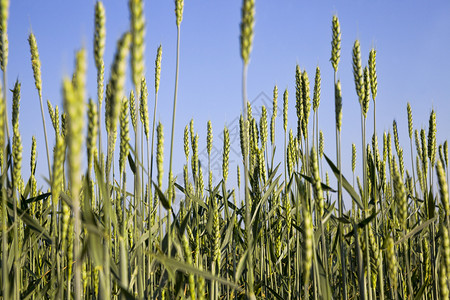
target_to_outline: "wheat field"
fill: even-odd
[[[430,111],[428,127],[416,128],[413,123],[413,109],[409,102],[403,114],[408,124],[409,145],[400,145],[396,120],[385,132],[377,131],[376,114],[377,86],[376,51],[373,47],[363,63],[360,40],[353,42],[352,61],[342,62],[352,66],[355,91],[360,105],[361,124],[354,124],[361,136],[361,145],[341,145],[343,102],[339,70],[341,54],[341,31],[338,15],[332,16],[330,27],[331,43],[329,60],[334,71],[335,136],[324,136],[320,126],[321,70],[302,70],[298,64],[294,73],[295,96],[274,86],[272,107],[252,107],[247,97],[247,80],[255,27],[255,0],[242,0],[239,43],[242,62],[242,107],[239,123],[240,161],[236,170],[230,168],[230,129],[226,125],[220,133],[223,137],[220,179],[213,181],[211,158],[215,134],[211,120],[206,125],[206,136],[199,136],[192,121],[184,126],[183,149],[174,148],[178,91],[181,28],[183,24],[184,0],[174,0],[177,40],[172,122],[164,124],[156,119],[164,44],[159,46],[154,57],[145,57],[144,0],[129,0],[129,29],[117,40],[113,62],[104,62],[107,11],[99,0],[92,9],[96,27],[92,34],[93,54],[82,47],[75,53],[72,75],[62,79],[63,108],[43,100],[39,43],[32,31],[28,36],[29,58],[39,103],[45,142],[45,164],[38,167],[48,180],[38,184],[36,138],[32,137],[30,161],[23,161],[23,141],[19,130],[21,83],[18,79],[11,88],[6,83],[9,50],[8,35],[9,0],[0,0],[0,60],[3,80],[0,86],[1,242],[1,298],[6,299],[344,299],[449,299],[450,259],[450,222],[448,142],[436,144],[437,123],[435,110]],[[95,99],[87,99],[87,59],[94,56],[97,92]],[[184,154],[183,178],[174,177],[174,153]],[[199,158],[199,139],[206,140],[208,164],[202,167]],[[154,82],[147,81],[144,75],[145,61],[154,61]],[[296,110],[295,128],[288,128],[288,107]],[[324,153],[324,142],[336,143],[335,153]],[[341,156],[351,148],[352,162],[343,162]],[[129,76],[133,84],[130,89],[125,82]],[[258,120],[251,111],[262,111]],[[412,154],[404,158],[404,148]],[[345,210],[344,200],[351,207]]]

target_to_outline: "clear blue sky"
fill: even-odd
[[[261,92],[271,97],[274,84],[278,85],[280,92],[279,104],[281,108],[283,89],[288,88],[290,95],[290,126],[296,128],[294,79],[296,63],[308,71],[312,89],[315,67],[320,66],[322,74],[322,94],[320,108],[320,127],[325,133],[325,152],[334,159],[335,155],[333,76],[330,62],[332,14],[337,14],[340,20],[342,36],[341,58],[338,75],[342,82],[343,104],[342,142],[347,176],[350,177],[351,142],[355,143],[361,158],[360,110],[354,87],[351,58],[352,47],[355,39],[360,39],[363,64],[367,63],[369,50],[374,46],[377,51],[378,93],[377,102],[377,131],[392,130],[392,121],[396,119],[399,127],[400,141],[404,148],[405,162],[409,161],[409,142],[407,133],[406,102],[411,101],[415,128],[428,127],[429,114],[433,106],[437,113],[438,143],[448,140],[450,104],[450,1],[297,1],[284,1],[256,1],[256,16],[255,35],[248,80],[248,98],[253,101]],[[231,125],[241,110],[241,75],[242,65],[239,52],[239,30],[241,1],[188,1],[185,5],[183,21],[181,25],[181,57],[176,128],[175,174],[181,173],[183,160],[182,139],[184,126],[193,118],[200,137],[200,151],[206,146],[206,121],[212,120],[216,147],[222,149],[219,133],[225,124]],[[38,142],[38,174],[46,175],[45,149],[37,93],[34,87],[27,37],[31,29],[36,35],[42,66],[43,98],[61,106],[61,78],[72,73],[75,51],[84,45],[89,52],[88,96],[96,98],[96,72],[93,57],[94,1],[53,1],[13,0],[10,4],[8,86],[10,90],[18,77],[22,84],[20,125],[24,147],[24,174],[28,174],[31,135],[36,135]],[[146,27],[146,74],[150,89],[149,112],[153,114],[154,64],[157,46],[161,43],[163,47],[161,83],[157,115],[165,126],[166,154],[169,150],[175,69],[176,29],[173,1],[145,1]],[[129,28],[127,1],[105,1],[107,34],[105,58],[106,80],[118,37]],[[279,154],[282,147],[281,114],[278,114],[278,142]],[[235,177],[235,164],[230,171],[231,178]],[[50,120],[46,112],[47,128],[51,128]],[[373,102],[368,115],[373,115]],[[50,146],[55,143],[50,133]],[[372,133],[372,126],[368,125],[368,132]],[[241,158],[236,155],[232,160],[237,161]],[[239,151],[239,141],[234,146]],[[42,179],[40,186],[46,185]]]

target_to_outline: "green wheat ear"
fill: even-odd
[[[434,110],[432,110],[429,120],[428,144],[428,156],[432,165],[434,165],[436,157],[436,114]]]
[[[302,123],[302,130],[305,140],[308,136],[308,125],[311,106],[310,95],[310,84],[308,75],[305,69],[302,73],[302,104],[303,108]]]
[[[370,76],[368,67],[365,67],[364,70],[364,97],[362,103],[362,110],[365,118],[366,116],[367,118],[368,109],[369,111],[370,97]]]
[[[188,162],[190,149],[189,146],[189,129],[188,125],[186,125],[184,131],[184,151],[186,159],[187,163]]]
[[[157,153],[156,157],[157,165],[157,175],[158,185],[161,189],[162,188],[163,178],[163,174],[164,170],[163,169],[164,149],[164,139],[163,126],[160,121],[157,126]]]
[[[109,103],[106,104],[106,119],[108,119],[108,131],[111,135],[117,127],[117,123],[120,112],[120,103],[123,97],[125,80],[126,58],[128,54],[131,40],[131,35],[128,33],[124,33],[118,43],[117,50],[112,67],[110,80],[107,86],[107,99],[106,99]],[[110,89],[110,97],[108,97],[108,86]]]
[[[265,106],[263,104],[262,108],[262,112],[260,120],[260,127],[261,143],[261,147],[264,152],[265,147],[266,147],[268,135],[267,124],[267,111]]]
[[[63,187],[64,173],[63,164],[64,166],[65,147],[64,138],[60,136],[57,136],[56,139],[55,149],[53,155],[53,170],[52,175],[53,173],[52,184],[52,201],[55,201],[57,205],[59,197]]]
[[[88,105],[88,125],[87,146],[88,168],[88,172],[90,172],[92,168],[95,149],[96,149],[96,145],[98,132],[98,114],[97,107],[92,99],[90,99]]]
[[[408,126],[408,130],[409,138],[412,139],[413,129],[413,119],[411,106],[409,102],[407,104],[407,110]]]
[[[137,92],[141,89],[141,81],[144,75],[144,68],[145,64],[144,60],[145,42],[145,27],[144,4],[144,0],[129,0],[129,9],[130,13],[131,29],[131,64],[132,76],[133,82]]]
[[[102,139],[101,120],[102,104],[104,95],[104,61],[103,59],[105,46],[106,32],[105,21],[106,23],[105,10],[102,1],[97,1],[95,7],[95,22],[94,45],[94,58],[97,71],[97,90],[98,112],[98,126],[99,130],[98,135],[98,146],[100,155],[102,155]]]
[[[368,60],[370,83],[372,95],[373,100],[375,101],[377,94],[377,83],[376,64],[376,50],[372,48],[369,54],[369,62]]]
[[[332,65],[335,72],[337,72],[340,59],[341,43],[341,34],[339,20],[337,16],[333,14],[332,23],[332,47],[331,58],[330,60]]]
[[[364,98],[365,94],[364,89],[364,82],[363,71],[361,63],[361,59],[360,44],[359,40],[356,40],[353,47],[353,70],[354,78],[356,89],[357,94],[359,99],[359,103],[362,105]]]
[[[302,98],[303,100],[303,96],[302,89],[303,91],[302,84],[303,84],[302,79],[302,74],[299,66],[297,63],[296,68],[295,76],[296,90],[296,102],[295,106],[296,108],[296,112],[299,124],[301,124],[303,115],[303,103]]]
[[[140,113],[141,121],[144,127],[144,131],[147,139],[149,139],[149,122],[148,101],[148,93],[147,86],[145,78],[142,78],[141,85],[141,94],[140,92],[141,97],[140,102]]]
[[[198,134],[196,134],[193,139],[192,142],[192,152],[191,165],[193,174],[197,174],[199,165],[198,154]]]
[[[182,21],[183,17],[184,4],[184,0],[175,0],[175,7],[176,19],[176,23],[177,27],[179,27]]]
[[[447,166],[448,169],[449,161],[448,163],[449,159],[448,144],[448,143],[447,139],[444,143],[444,154],[445,162]]]
[[[160,44],[157,50],[157,55],[155,61],[155,93],[157,94],[159,90],[160,80],[161,69],[162,51],[162,47]]]
[[[208,120],[207,125],[207,151],[208,155],[211,155],[212,145],[213,139],[212,124],[210,120]]]
[[[440,231],[442,232],[442,241],[443,257],[447,272],[446,276],[448,277],[450,274],[450,242],[449,233],[447,227],[442,224],[441,225]]]
[[[399,140],[398,133],[397,123],[395,119],[393,122],[393,129],[394,139],[394,143],[397,153],[399,152],[400,146]]]
[[[438,148],[439,158],[441,161],[444,167],[446,165],[445,162],[443,147],[442,143]]]
[[[13,91],[13,96],[12,115],[12,123],[13,131],[15,131],[19,132],[19,127],[18,129],[19,123],[19,116],[20,100],[20,96],[21,86],[20,81],[16,80]]]
[[[319,133],[319,158],[323,158],[324,150],[324,134],[322,130],[320,130]]]
[[[286,88],[285,91],[283,95],[283,101],[284,99],[283,108],[283,125],[285,133],[287,131],[288,115],[288,91]]]
[[[277,85],[275,85],[273,91],[273,102],[272,115],[275,119],[276,118],[278,109],[278,104],[277,106],[278,100],[278,89]]]
[[[30,33],[28,40],[29,42],[30,50],[31,54],[31,58],[33,73],[35,81],[35,85],[40,97],[42,97],[42,91],[41,70],[41,64],[38,51],[37,44],[35,37],[33,33]]]
[[[240,36],[240,41],[241,57],[243,60],[246,66],[249,62],[250,55],[252,48],[253,39],[254,31],[254,27],[255,5],[255,0],[243,0],[243,3],[241,13]]]
[[[129,143],[130,139],[129,134],[128,109],[128,101],[126,97],[124,97],[122,101],[121,107],[120,122],[120,144],[119,165],[119,169],[121,174],[123,174],[125,169],[125,163],[128,156],[129,150]]]
[[[318,163],[316,151],[314,147],[311,150],[310,159],[311,157],[310,165],[312,173],[313,184],[314,190],[314,196],[316,201],[318,205],[318,210],[320,218],[323,214],[324,210],[324,204],[323,193],[319,171],[319,165]]]
[[[315,78],[314,90],[313,101],[313,110],[315,113],[318,109],[320,103],[321,85],[321,74],[320,69],[317,65],[316,69]]]
[[[401,223],[401,227],[406,230],[407,220],[407,212],[408,214],[407,205],[407,195],[405,190],[405,186],[402,180],[402,176],[397,167],[397,165],[395,159],[393,159],[393,168],[394,172],[393,176],[394,182],[395,200],[396,200],[398,216]]]
[[[97,1],[95,8],[95,23],[94,46],[94,56],[96,67],[99,70],[103,68],[103,58],[105,46],[106,32],[105,23],[106,21],[104,5],[101,1]]]
[[[338,80],[335,86],[335,113],[336,127],[338,130],[339,131],[341,130],[342,120],[342,98],[341,85],[340,80]]]
[[[67,143],[69,151],[69,155],[68,157],[70,173],[71,189],[74,194],[78,192],[80,185],[80,163],[79,165],[82,144],[83,130],[83,124],[84,100],[82,96],[83,92],[81,82],[84,82],[86,66],[86,50],[82,49],[77,53],[76,66],[76,78],[77,86],[75,87],[70,80],[66,78],[63,83],[64,99],[64,107],[66,112],[67,112],[69,124],[68,129]]]
[[[229,168],[229,164],[230,144],[230,140],[229,131],[227,127],[225,127],[224,130],[224,135],[223,154],[223,178],[225,182],[227,181]]]
[[[237,165],[237,172],[236,177],[237,175],[237,181],[238,189],[240,189],[241,185],[241,175],[239,165]]]
[[[309,211],[306,207],[302,208],[304,224],[303,222],[304,235],[304,239],[305,243],[303,249],[303,257],[304,255],[303,264],[303,275],[305,287],[308,284],[312,265],[313,251],[313,238],[314,232],[311,213]]]
[[[35,136],[32,136],[32,144],[31,148],[30,163],[30,170],[32,175],[35,175],[36,167],[36,140]]]
[[[249,124],[249,120],[244,120],[244,118],[241,113],[239,122],[240,134],[240,141],[241,151],[243,158],[243,160],[248,156],[249,152],[249,130],[250,126]]]
[[[137,127],[136,129],[137,124],[136,107],[136,101],[134,92],[131,89],[129,99],[130,103],[129,108],[130,112],[130,116],[133,128],[133,129],[136,133]]]
[[[20,96],[21,85],[17,80],[13,90],[13,99],[12,116],[13,138],[12,150],[13,162],[13,184],[21,194],[22,190],[21,177],[22,155],[22,151],[23,147],[22,146],[21,137],[19,129],[19,118]]]
[[[8,45],[7,28],[9,13],[9,0],[1,0],[0,3],[0,56],[1,68],[3,72],[5,72],[7,64],[8,58]]]
[[[436,172],[438,177],[439,185],[440,198],[446,214],[446,216],[450,216],[450,207],[449,198],[448,187],[445,175],[445,171],[442,162],[438,159],[436,166]]]
[[[195,134],[194,127],[194,122],[193,117],[190,121],[189,126],[190,137],[192,146],[193,146]]]
[[[428,165],[427,161],[428,155],[428,150],[427,139],[425,129],[421,129],[420,136],[421,139],[422,157],[421,157],[424,175],[426,176],[426,174],[428,170]]]

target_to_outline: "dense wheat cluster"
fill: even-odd
[[[211,156],[215,135],[211,121],[205,124],[207,137],[196,134],[193,120],[184,128],[184,184],[177,184],[172,173],[173,147],[180,52],[180,39],[184,0],[174,0],[174,23],[177,27],[176,71],[171,136],[164,136],[169,125],[156,121],[160,73],[165,64],[161,44],[155,53],[155,85],[148,85],[149,78],[143,77],[146,27],[144,0],[129,0],[130,28],[118,39],[113,62],[104,62],[107,11],[99,0],[92,9],[95,25],[93,54],[82,48],[76,52],[72,77],[62,78],[63,108],[47,103],[48,112],[43,111],[40,62],[36,37],[31,33],[28,38],[32,68],[41,108],[48,163],[48,183],[38,183],[35,175],[37,166],[36,139],[23,141],[19,130],[21,84],[17,80],[13,87],[5,86],[8,60],[8,0],[0,0],[0,55],[3,80],[0,93],[1,237],[1,296],[5,299],[391,299],[448,299],[450,278],[449,162],[448,143],[438,144],[436,140],[437,121],[434,109],[430,114],[428,128],[415,129],[411,104],[406,107],[411,158],[404,157],[395,120],[391,130],[381,133],[376,132],[376,102],[377,92],[376,51],[372,48],[365,65],[359,40],[354,41],[352,65],[356,92],[361,110],[361,146],[352,144],[351,174],[343,174],[342,151],[350,151],[350,145],[341,145],[342,93],[338,75],[341,51],[341,33],[338,16],[331,18],[331,53],[330,62],[334,72],[335,118],[335,136],[325,136],[320,128],[319,113],[322,80],[319,66],[311,73],[297,65],[292,75],[295,94],[289,97],[288,90],[273,89],[273,107],[262,107],[259,120],[254,116],[245,90],[254,34],[255,0],[243,0],[240,42],[240,52],[243,64],[242,85],[242,113],[239,121],[241,160],[237,170],[230,170],[230,129],[223,127],[222,173],[217,183],[213,183]],[[86,87],[87,59],[94,56],[97,75],[97,99],[88,99]],[[199,138],[206,141],[208,159],[206,169],[199,161]],[[324,142],[336,142],[336,161],[324,152]],[[295,104],[296,128],[288,128],[288,109]],[[31,162],[23,161],[23,144],[31,142]],[[278,109],[283,120],[282,132],[275,132]],[[49,116],[53,130],[48,133],[45,121]],[[32,174],[23,179],[23,170],[29,166]],[[275,149],[283,153],[281,161],[276,161]],[[237,186],[231,186],[230,176],[237,176]],[[367,132],[367,122],[373,122],[373,132]],[[351,210],[344,210],[344,199],[351,204]],[[362,173],[355,171],[358,159],[362,167]],[[126,86],[127,76],[131,77],[132,88]],[[170,161],[169,171],[164,170],[164,161]],[[170,140],[170,151],[165,150],[165,142]],[[330,185],[330,176],[335,176],[335,186]],[[12,99],[11,112],[5,105]],[[373,104],[373,117],[367,114]],[[108,136],[100,136],[103,128]]]

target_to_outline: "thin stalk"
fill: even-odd
[[[180,25],[177,25],[177,37],[176,72],[175,79],[174,98],[173,111],[172,122],[171,137],[171,141],[169,161],[169,182],[168,186],[170,198],[173,196],[171,191],[173,183],[172,180],[172,168],[173,146],[174,134],[175,126],[176,108],[178,88],[179,67],[180,51]],[[168,225],[166,229],[168,234],[168,256],[171,257],[171,229],[169,225],[170,217],[170,213],[168,210],[167,219],[167,225]],[[171,204],[173,199],[168,199]]]
[[[148,213],[149,221],[148,219],[149,229],[149,233],[151,236],[151,220],[150,220],[152,212],[152,208],[150,202],[153,194],[152,191],[152,176],[153,172],[154,150],[154,140],[155,130],[156,118],[157,104],[158,94],[156,90],[155,91],[155,101],[153,117],[152,126],[151,148],[151,153],[149,161],[149,169],[148,182],[149,204]],[[148,263],[148,267],[150,271],[151,265],[151,259],[149,259]],[[150,247],[149,251],[152,252],[152,248]],[[153,286],[151,289],[153,294]],[[159,208],[161,211],[161,206]],[[148,143],[148,139],[147,138],[147,143]],[[149,148],[148,144],[147,147],[148,148]]]
[[[147,254],[147,274],[146,278],[147,284],[150,284],[149,294],[146,296],[150,296],[153,292],[153,287],[150,283],[151,278],[152,274],[151,269],[151,263],[152,261],[151,256],[153,244],[153,238],[151,224],[151,216],[153,207],[152,206],[152,191],[151,186],[150,161],[150,142],[148,136],[147,139],[147,148],[148,178],[147,187],[148,191],[148,200],[147,225],[149,237],[149,244]]]
[[[288,299],[290,300],[292,297],[292,291],[291,268],[291,263],[290,238],[290,231],[289,227],[290,227],[288,224],[288,228],[287,245],[288,263],[287,267],[288,269]],[[306,287],[305,285],[305,294],[306,292]],[[288,198],[286,201],[290,201]],[[286,196],[287,198],[289,197],[287,196]],[[305,298],[307,298],[306,296]]]
[[[175,127],[176,107],[177,102],[178,84],[179,70],[180,48],[180,27],[178,24],[177,29],[177,45],[176,64],[175,85],[174,93],[174,97],[173,112],[172,120],[171,141],[170,151],[169,162],[169,173],[170,174],[172,174],[172,159],[173,149],[174,131]],[[172,183],[173,185],[172,179],[169,175],[169,187],[167,188],[171,189]],[[170,202],[173,199],[169,199]]]
[[[409,256],[406,250],[408,248],[406,244],[403,244],[404,253],[406,266],[407,276],[408,285],[409,293],[411,297],[414,295],[413,290],[411,278],[410,261]],[[406,229],[404,229],[403,232],[403,236],[407,235],[406,234]],[[406,243],[408,242],[407,240]]]
[[[137,180],[136,184],[138,192],[136,194],[140,194],[135,210],[135,217],[137,226],[135,226],[136,232],[134,236],[135,240],[135,244],[137,244],[143,231],[143,217],[144,213],[143,206],[144,195],[145,191],[141,187],[141,178],[143,179],[144,170],[143,163],[143,126],[141,126],[141,137],[140,141],[141,151],[141,177],[137,176]],[[143,269],[145,270],[143,245],[139,244],[136,250],[137,252],[136,261],[138,266],[144,266],[144,268],[138,268],[137,280],[137,284],[138,294],[139,298],[144,298],[144,278]]]
[[[101,158],[102,150],[102,123],[101,119],[102,113],[102,102],[103,98],[102,89],[100,85],[98,83],[97,88],[98,108],[98,146],[99,152],[98,150],[99,159]],[[97,70],[97,82],[100,83],[103,79],[102,75],[100,74],[101,70]],[[102,68],[104,68],[103,65]]]
[[[44,135],[46,147],[47,162],[48,166],[49,178],[50,183],[51,181],[51,174],[50,157],[48,143],[46,127],[45,118],[44,114],[42,97],[43,96],[39,95],[40,106],[42,121],[44,131]]]
[[[104,225],[105,229],[104,238],[103,252],[104,258],[103,271],[101,272],[104,278],[103,278],[102,298],[105,300],[110,299],[111,288],[110,275],[110,246],[111,226],[111,222],[109,212],[104,212]],[[106,197],[110,204],[111,203],[110,194],[110,177],[111,167],[108,162],[106,169]],[[108,155],[113,156],[113,137],[112,139],[113,132],[108,133]],[[113,158],[109,158],[108,161],[111,162]]]
[[[336,125],[336,146],[337,166],[339,170],[338,187],[338,205],[339,217],[341,218],[343,215],[342,190],[342,184],[341,161],[341,134],[340,130]],[[347,300],[348,291],[347,290],[346,260],[343,239],[343,227],[341,222],[339,222],[339,237],[341,253],[341,257],[342,279],[342,295],[344,300]],[[334,83],[336,87],[336,72],[334,72]]]
[[[361,115],[362,143],[363,165],[363,174],[364,196],[363,204],[364,206],[364,211],[363,215],[366,219],[368,210],[368,186],[367,169],[366,134],[366,119],[361,110]],[[370,260],[370,254],[369,247],[366,247],[365,256],[366,254],[367,270],[367,281],[368,289],[367,287],[368,295],[368,299],[370,300],[372,299],[371,276],[371,269],[369,264]],[[368,228],[366,225],[364,232],[364,236],[366,245],[369,245]]]
[[[120,249],[120,277],[121,283],[124,288],[128,290],[128,260],[127,256],[128,256],[127,242],[128,236],[127,238],[126,219],[126,200],[125,202],[126,196],[126,174],[127,173],[123,172],[122,199],[123,199],[122,208],[123,209],[122,216],[122,222],[120,230],[121,232],[119,239]],[[125,298],[123,293],[121,299]]]
[[[13,280],[13,299],[20,299],[20,286],[21,288],[20,280],[20,276],[19,278],[21,266],[20,259],[19,239],[18,230],[19,217],[17,213],[17,203],[18,201],[16,192],[14,190],[13,195],[13,250],[13,254],[14,258],[13,263],[13,269],[14,273]],[[16,186],[14,180],[13,181],[13,190]]]
[[[245,227],[247,238],[247,249],[248,253],[247,266],[248,291],[248,295],[251,299],[255,298],[254,291],[253,254],[253,237],[251,231],[251,200],[249,192],[248,181],[249,177],[248,172],[248,159],[247,155],[244,155],[244,160],[245,200],[246,211],[245,214]],[[248,66],[245,62],[243,66],[242,84],[243,100],[244,122],[244,130],[248,130],[247,123],[247,98],[246,83]]]
[[[326,282],[330,282],[329,279],[328,259],[328,249],[326,241],[324,227],[322,221],[322,216],[320,216],[318,221],[319,223],[320,228],[322,236],[321,241],[322,239],[322,251],[323,259],[322,257],[323,264],[325,271],[326,278]],[[330,296],[331,295],[331,291],[329,290],[327,290],[327,292]]]
[[[8,112],[7,102],[7,90],[6,65],[3,73],[3,92],[4,110],[4,122],[6,130],[7,137],[7,141],[11,140],[10,139],[10,135],[9,126],[7,110]]]
[[[383,267],[382,268],[383,262],[382,255],[382,251],[379,251],[380,263],[378,267],[378,276],[380,284],[379,283],[380,293],[380,299],[384,299],[384,283],[383,285],[384,280]],[[375,209],[375,215],[379,214],[378,213],[378,208],[377,203],[382,199],[378,199],[377,188],[377,184],[375,184],[374,193],[375,203],[374,207]],[[374,108],[374,136],[376,136],[376,103],[375,98],[373,98]],[[375,233],[379,231],[378,219],[379,218],[375,217]],[[377,234],[376,241],[379,248],[380,243],[379,242],[379,237]],[[412,143],[411,146],[412,148]],[[375,294],[376,296],[376,291]]]

